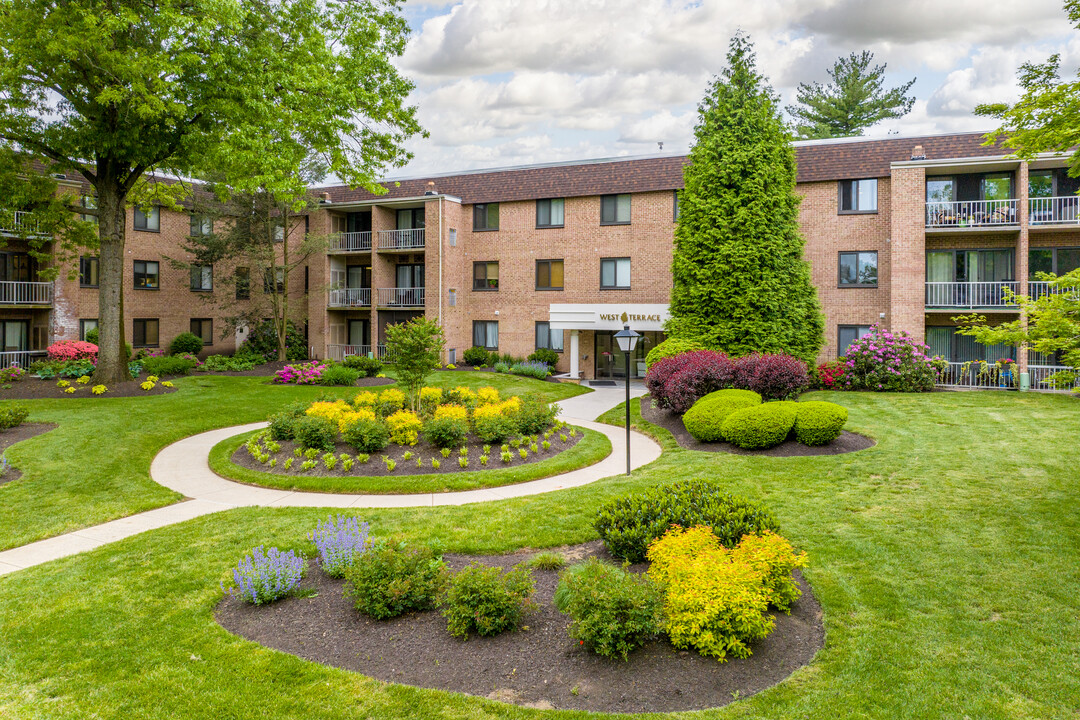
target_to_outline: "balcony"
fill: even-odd
[[[418,288],[382,288],[378,289],[378,305],[385,307],[424,307],[425,303],[425,288],[422,287]]]
[[[1030,377],[1030,385],[1033,390],[1058,391],[1070,391],[1074,388],[1080,388],[1080,373],[1076,374],[1070,381],[1054,383],[1051,379],[1059,373],[1076,373],[1073,369],[1065,366],[1055,365],[1029,365],[1028,370]]]
[[[0,227],[0,234],[9,235],[33,235],[40,234],[37,223],[31,219],[31,213],[24,211],[15,211],[13,220],[5,223]]]
[[[46,351],[42,350],[26,350],[22,351],[8,351],[0,352],[0,368],[6,368],[14,366],[18,366],[25,369],[33,362],[38,359],[42,359],[46,357]]]
[[[1017,306],[1006,297],[1005,289],[1015,293],[1019,291],[1019,283],[1015,281],[994,281],[990,282],[926,282],[925,307],[930,308],[984,308],[997,307],[1013,309]]]
[[[960,201],[946,202],[926,202],[925,228],[937,229],[957,229],[1006,227],[1018,225],[1019,221],[1017,211],[1018,203],[1016,199],[1001,200]]]
[[[53,302],[53,282],[46,282],[0,281],[0,305],[35,305],[50,306]]]
[[[327,358],[339,362],[343,361],[345,357],[358,355],[367,357],[372,352],[372,346],[368,345],[355,345],[327,344]]]
[[[369,230],[362,232],[345,232],[339,233],[329,242],[328,249],[328,253],[370,252],[372,248],[372,234]]]
[[[1029,198],[1029,224],[1034,226],[1043,225],[1080,225],[1080,196],[1073,195],[1062,197]]]
[[[425,245],[425,228],[414,228],[412,229],[386,230],[378,232],[378,250],[408,250],[423,249]]]
[[[371,306],[371,288],[346,288],[344,289],[329,290],[328,307],[335,308],[354,308],[359,307],[366,308]]]

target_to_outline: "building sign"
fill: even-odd
[[[550,304],[549,309],[549,321],[552,329],[575,330],[620,330],[625,325],[629,325],[634,331],[662,331],[664,323],[669,317],[668,304]]]

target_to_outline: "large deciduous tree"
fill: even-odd
[[[159,0],[151,4],[131,0],[0,0],[0,141],[51,162],[61,171],[80,173],[92,185],[97,197],[100,251],[100,349],[95,381],[109,383],[128,378],[124,355],[123,288],[126,207],[153,172],[189,175],[211,167],[229,177],[236,191],[263,189],[279,197],[300,196],[303,181],[297,169],[311,154],[319,155],[342,181],[375,190],[374,178],[386,165],[401,164],[408,156],[401,143],[418,129],[414,108],[404,105],[411,86],[389,61],[402,52],[409,33],[397,0]]]
[[[727,67],[711,86],[700,105],[695,140],[684,175],[685,188],[681,193],[679,218],[675,234],[671,315],[666,329],[671,336],[693,339],[738,356],[756,351],[789,353],[812,363],[823,343],[823,316],[803,253],[804,242],[799,233],[795,157],[790,136],[779,112],[776,96],[764,78],[756,72],[753,45],[739,34],[730,42]]]
[[[839,58],[828,72],[830,79],[829,83],[800,83],[797,92],[797,104],[788,107],[788,111],[795,121],[797,134],[800,139],[817,139],[856,136],[861,135],[863,130],[882,120],[901,117],[911,111],[915,98],[906,94],[916,78],[890,90],[884,88],[885,64],[869,67],[875,55],[868,51]]]

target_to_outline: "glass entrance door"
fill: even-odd
[[[614,336],[614,331],[596,331],[595,338],[596,379],[626,378],[626,356],[619,348]],[[644,361],[648,352],[665,338],[663,332],[642,332],[634,351],[630,355],[631,379],[643,379],[646,372]]]

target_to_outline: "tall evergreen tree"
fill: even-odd
[[[786,352],[813,363],[823,343],[823,316],[803,253],[804,242],[799,233],[795,156],[788,130],[779,112],[778,99],[765,79],[756,72],[753,45],[746,37],[737,34],[730,42],[727,67],[713,83],[700,105],[690,162],[684,172],[685,188],[680,195],[680,215],[675,234],[671,314],[666,330],[671,336],[697,339],[737,356],[753,352]]]
[[[787,108],[796,122],[796,132],[800,139],[815,139],[858,136],[865,129],[884,119],[901,117],[910,111],[915,98],[906,94],[916,78],[888,91],[883,87],[886,64],[869,67],[875,56],[870,51],[839,58],[828,72],[831,80],[827,85],[800,83],[797,93],[797,104]]]

